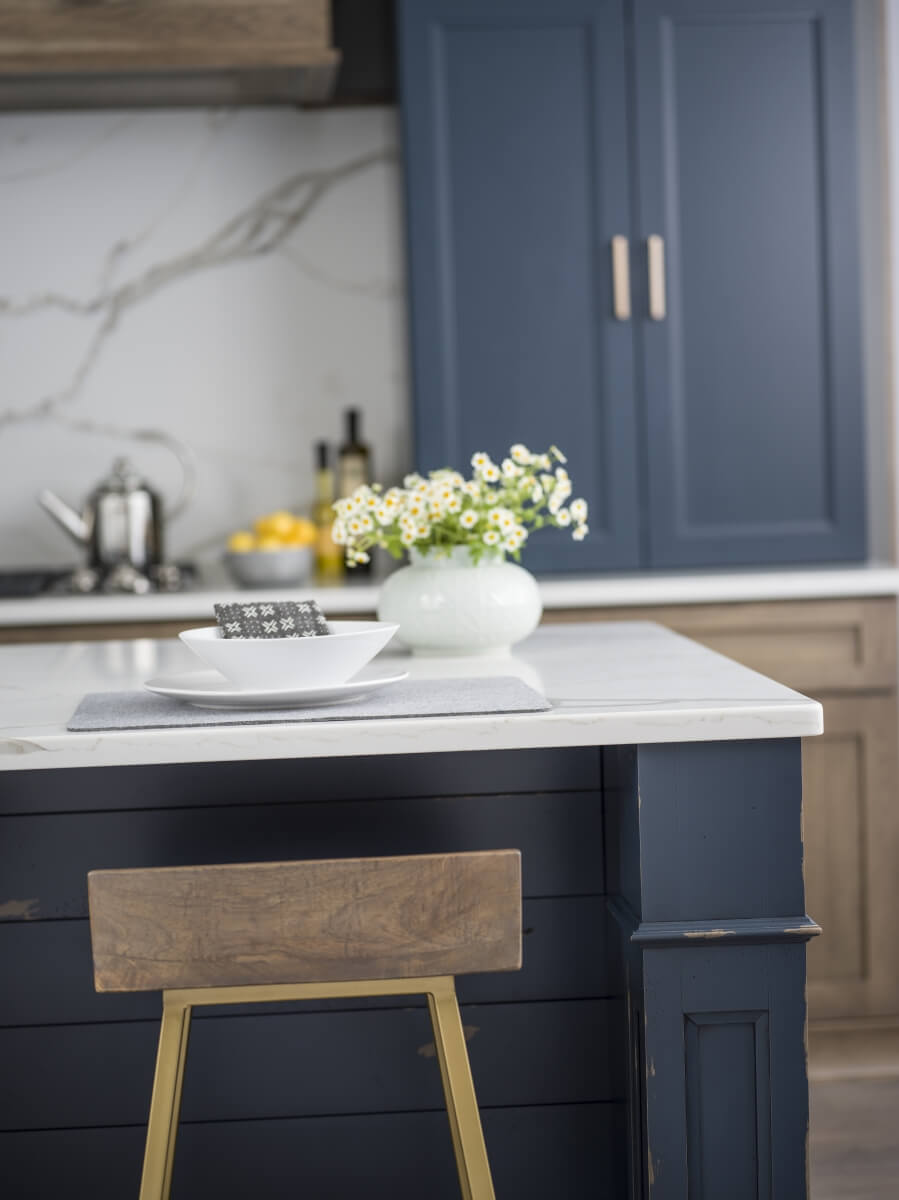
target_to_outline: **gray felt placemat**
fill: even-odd
[[[538,712],[552,708],[544,697],[515,677],[499,676],[464,679],[405,680],[358,699],[313,707],[280,709],[207,709],[145,691],[92,692],[82,699],[66,727],[73,732],[88,731],[258,724],[293,722],[356,720],[384,718]]]

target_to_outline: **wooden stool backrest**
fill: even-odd
[[[87,875],[96,990],[103,992],[403,978],[519,969],[521,962],[521,906],[520,851],[506,850],[438,855],[94,871]]]

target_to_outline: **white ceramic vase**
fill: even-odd
[[[462,546],[440,555],[410,552],[410,564],[388,577],[381,590],[378,606],[378,619],[399,624],[398,638],[417,655],[463,655],[508,653],[511,646],[535,631],[543,611],[536,580],[528,571],[493,554],[473,564],[467,547]]]

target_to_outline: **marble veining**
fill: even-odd
[[[0,566],[77,561],[78,554],[33,503],[36,488],[48,484],[78,502],[123,450],[171,498],[180,477],[173,450],[197,458],[197,498],[171,532],[171,553],[187,556],[220,543],[225,533],[271,507],[305,507],[312,499],[312,441],[340,437],[342,408],[361,406],[378,467],[389,478],[407,469],[409,456],[396,116],[388,109],[309,112],[274,110],[0,115],[0,247],[5,268],[0,298],[0,356],[5,382],[0,421]]]
[[[441,718],[405,718],[342,722],[71,734],[65,724],[85,692],[134,689],[153,674],[196,668],[197,660],[175,639],[0,646],[0,769],[253,759],[445,752],[463,750],[798,737],[821,733],[822,712],[820,704],[662,627],[648,623],[608,623],[542,627],[510,655],[480,658],[413,658],[389,649],[375,661],[387,669],[408,669],[414,679],[515,675],[547,697],[554,707],[547,713]]]

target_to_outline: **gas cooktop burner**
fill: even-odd
[[[105,571],[88,567],[78,567],[67,570],[36,569],[23,571],[0,571],[0,598],[18,598],[48,595],[143,594],[189,590],[196,582],[196,568],[190,562],[152,566],[146,574],[125,563]]]

